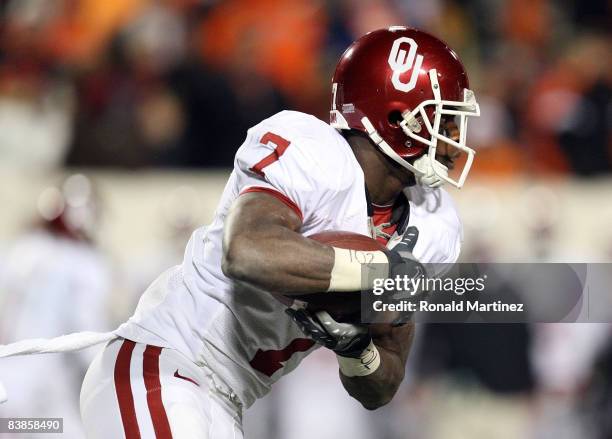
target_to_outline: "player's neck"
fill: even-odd
[[[387,158],[366,138],[354,135],[348,135],[347,141],[351,147],[364,173],[365,181],[370,197],[372,203],[382,206],[392,204],[407,184],[403,175],[399,174]]]
[[[362,167],[364,171],[366,186],[367,186],[370,197],[372,203],[379,206],[385,206],[392,205],[401,192],[404,187],[397,179],[374,172],[368,172],[368,167]]]

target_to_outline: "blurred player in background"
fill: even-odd
[[[41,217],[40,223],[22,235],[10,248],[0,278],[0,343],[4,344],[27,338],[50,337],[79,330],[101,331],[111,329],[106,302],[111,284],[109,267],[92,240],[98,217],[98,208],[91,181],[83,175],[77,174],[67,178],[60,187],[48,187],[41,193],[38,203],[38,210]],[[64,438],[80,438],[84,435],[79,420],[78,392],[81,377],[92,358],[91,353],[74,354],[49,356],[43,361],[25,357],[6,359],[0,363],[0,374],[10,396],[10,402],[0,407],[0,417],[64,417]]]

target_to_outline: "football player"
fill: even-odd
[[[241,412],[269,391],[272,384],[295,368],[306,355],[323,345],[337,353],[340,379],[348,393],[369,410],[389,403],[402,380],[413,333],[413,325],[338,323],[324,311],[315,314],[279,301],[279,297],[307,293],[361,291],[361,252],[327,246],[306,237],[319,231],[342,230],[370,236],[388,243],[389,251],[368,252],[368,260],[388,265],[391,273],[399,262],[409,264],[455,262],[461,247],[461,225],[450,196],[440,186],[446,183],[460,188],[464,183],[475,152],[466,145],[467,118],[480,114],[464,68],[455,53],[442,41],[422,31],[398,26],[369,33],[353,43],[341,57],[332,80],[331,124],[299,112],[283,111],[251,128],[236,155],[235,163],[211,225],[195,230],[188,244],[182,265],[167,270],[145,291],[133,316],[117,330],[90,367],[81,390],[81,413],[89,438],[231,438],[242,437]],[[467,158],[456,179],[448,173],[461,153]]]
[[[108,301],[112,276],[108,262],[94,240],[94,231],[99,218],[100,208],[93,182],[81,173],[66,177],[61,185],[47,187],[38,198],[39,217],[34,226],[25,230],[12,242],[1,267],[0,284],[0,344],[29,337],[41,337],[81,330],[109,330],[115,327],[108,315]],[[94,357],[95,352],[83,352],[66,356],[51,356],[42,361],[38,358],[14,358],[0,361],[0,381],[4,381],[9,398],[8,404],[0,406],[0,417],[51,417],[60,415],[64,420],[63,439],[83,438],[84,434],[80,420],[78,392],[82,376]],[[0,382],[0,402],[2,402],[2,386]]]

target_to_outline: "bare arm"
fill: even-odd
[[[415,328],[414,324],[410,323],[396,328],[386,324],[370,325],[370,331],[373,341],[379,352],[381,359],[380,365],[375,372],[365,376],[348,377],[339,372],[341,381],[347,392],[367,409],[374,410],[388,403],[395,394],[404,377],[405,366],[412,342]]]
[[[282,291],[283,294],[317,292],[325,291],[329,286],[331,273],[334,263],[334,252],[332,248],[303,237],[298,232],[302,223],[298,215],[286,205],[273,196],[266,193],[247,193],[238,197],[231,208],[225,223],[222,270],[228,277],[245,282],[270,291]]]
[[[228,277],[245,282],[270,291],[281,291],[285,294],[327,291],[330,285],[331,274],[335,262],[333,249],[300,235],[301,219],[293,210],[273,196],[266,193],[247,193],[237,198],[226,219],[223,244],[223,271]],[[392,398],[404,377],[404,368],[412,340],[414,328],[410,323],[401,327],[379,324],[369,326],[372,339],[380,355],[380,365],[371,375],[348,377],[340,372],[341,381],[349,394],[358,400],[368,409],[375,409],[389,402]]]

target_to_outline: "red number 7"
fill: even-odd
[[[262,137],[260,141],[263,144],[271,143],[277,146],[270,154],[265,157],[260,161],[250,168],[251,171],[265,178],[265,172],[264,174],[263,169],[276,161],[282,156],[290,144],[289,141],[271,132],[266,132]]]

